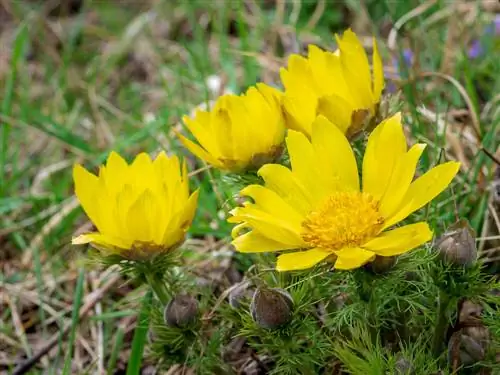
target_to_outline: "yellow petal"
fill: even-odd
[[[312,144],[321,168],[324,172],[326,178],[330,185],[330,191],[359,191],[359,180],[356,160],[352,149],[347,139],[339,128],[334,125],[321,115],[314,121],[312,128]]]
[[[126,222],[128,230],[128,236],[137,241],[149,242],[153,240],[154,231],[153,226],[158,225],[156,214],[157,207],[153,196],[150,190],[144,190],[130,208],[126,217]]]
[[[304,134],[290,130],[286,139],[287,147],[291,161],[292,171],[297,177],[300,182],[310,193],[311,198],[314,199],[313,205],[323,200],[329,192],[327,184],[323,184],[324,179],[317,168],[322,166],[317,165],[316,155],[312,146]],[[324,175],[328,171],[321,171]]]
[[[426,222],[420,222],[418,223],[412,224],[381,233],[380,235],[363,245],[364,248],[382,256],[392,256],[401,254],[409,251],[431,240],[433,234]]]
[[[235,148],[242,145],[236,144],[233,134],[233,123],[232,125],[230,114],[242,99],[232,94],[227,94],[220,97],[211,113],[212,129],[215,140],[220,153],[220,157],[227,159],[236,159]]]
[[[325,96],[320,98],[318,102],[318,108],[317,112],[325,117],[336,126],[345,134],[350,126],[353,112],[354,105],[348,101],[344,98],[337,95],[331,95],[329,96]]]
[[[311,71],[309,65],[308,60],[302,56],[295,54],[289,55],[288,64],[288,74],[284,73],[285,78],[283,82],[286,90],[296,90],[301,89],[305,86],[310,85],[314,85],[314,82],[311,82]]]
[[[120,189],[123,184],[126,183],[128,177],[128,171],[129,167],[126,161],[116,152],[112,151],[108,157],[106,164],[105,177],[104,176],[107,189],[112,193],[110,194],[116,194]]]
[[[170,217],[166,220],[162,221],[159,228],[161,231],[157,233],[154,242],[158,244],[161,244],[168,248],[176,244],[185,237],[183,236],[188,230],[191,225],[196,213],[198,197],[199,195],[199,188],[189,196],[188,200],[180,202],[180,203],[176,209],[175,213],[170,212]]]
[[[283,94],[282,92],[275,88],[263,83],[257,83],[256,86],[261,95],[262,95],[270,107],[272,109],[279,108],[281,104],[281,101]]]
[[[97,176],[89,172],[79,164],[76,164],[73,169],[73,176],[75,187],[75,193],[82,207],[87,215],[100,232],[104,229],[100,221],[100,208],[99,203],[96,197],[99,191],[99,182]]]
[[[312,203],[309,194],[291,170],[282,165],[274,164],[267,164],[259,169],[258,174],[265,180],[265,186],[275,192],[290,205],[292,205],[297,211],[303,215],[307,215],[312,210]]]
[[[202,148],[179,133],[177,135],[184,146],[191,152],[199,158],[203,160],[217,168],[224,169],[224,165],[218,160]]]
[[[248,226],[255,229],[263,235],[276,241],[296,247],[301,247],[305,246],[300,234],[295,226],[287,221],[275,217],[263,211],[257,209],[252,205],[248,205],[245,207],[240,207],[236,208],[231,212],[233,217],[228,218],[228,222],[234,223],[247,222]]]
[[[220,155],[216,140],[213,133],[211,121],[211,116],[209,112],[198,110],[195,115],[195,118],[193,119],[187,116],[183,116],[182,120],[194,137],[203,148],[209,153],[217,157]]]
[[[411,184],[402,202],[401,206],[392,217],[388,218],[384,225],[384,229],[389,227],[404,219],[414,212],[422,207],[433,199],[446,189],[460,169],[460,162],[447,162],[433,168],[420,177]]]
[[[363,161],[363,192],[370,193],[375,199],[379,200],[384,194],[388,186],[395,167],[398,160],[403,157],[406,152],[406,141],[401,122],[401,116],[399,113],[386,120],[376,127],[369,137]]]
[[[339,251],[336,251],[337,259],[335,263],[335,268],[341,270],[349,270],[361,267],[362,266],[375,258],[375,254],[373,252],[369,251],[359,248],[346,248]]]
[[[373,98],[376,103],[380,101],[381,94],[384,87],[384,75],[382,61],[379,52],[377,43],[374,37],[373,39],[373,59],[372,63],[373,67]]]
[[[422,153],[426,146],[425,144],[416,144],[402,157],[397,162],[385,193],[380,202],[380,211],[384,217],[390,217],[400,205],[413,179],[418,162]]]
[[[297,212],[294,208],[287,203],[275,192],[265,187],[258,185],[250,185],[241,190],[240,195],[251,197],[254,201],[254,207],[263,211],[281,220],[286,221],[294,228],[296,232],[301,232],[301,224],[304,218],[304,217]]]
[[[314,45],[308,45],[308,61],[310,68],[312,80],[316,83],[320,83],[314,87],[318,92],[319,96],[330,95],[334,92],[338,92],[338,89],[344,82],[339,58],[332,59],[333,55],[329,52],[327,52]]]
[[[298,252],[294,252],[280,255],[277,260],[276,270],[280,272],[287,271],[291,271],[307,269],[312,267],[319,263],[329,256],[331,253],[322,249],[314,248],[316,249],[307,250]]]
[[[132,246],[131,242],[128,242],[121,239],[109,237],[96,232],[92,233],[83,234],[77,237],[72,239],[72,245],[80,245],[90,243],[94,245],[98,248],[104,250],[108,252],[117,252],[121,249],[128,249]]]
[[[185,204],[185,206],[181,217],[182,217],[181,223],[180,227],[184,230],[188,231],[187,230],[191,225],[196,213],[199,194],[199,189],[197,189],[197,190],[193,192]]]
[[[311,126],[316,115],[316,111],[318,104],[318,97],[314,94],[312,90],[306,88],[302,90],[300,95],[288,91],[283,99],[283,106],[287,116],[285,116],[286,122],[286,126],[290,129],[299,131],[309,136],[311,133]]]
[[[368,60],[366,53],[361,43],[355,34],[350,30],[346,30],[341,38],[336,37],[340,52],[340,58],[346,81],[349,83],[352,93],[355,93],[361,107],[367,109],[373,106],[372,82]]]
[[[243,252],[251,253],[256,252],[272,252],[282,250],[287,250],[296,248],[296,245],[285,244],[275,240],[269,238],[261,234],[255,230],[246,233],[235,238],[232,243],[238,251]]]

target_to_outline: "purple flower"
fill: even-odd
[[[411,66],[413,63],[414,55],[411,49],[405,49],[403,52],[403,58],[406,65]]]
[[[477,58],[483,54],[484,50],[481,44],[480,40],[476,39],[475,41],[474,39],[468,51],[468,55],[471,59],[475,59]]]
[[[497,14],[495,17],[494,21],[495,29],[495,33],[496,35],[500,35],[500,14]]]

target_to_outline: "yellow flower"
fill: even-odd
[[[197,140],[199,145],[178,134],[181,141],[193,154],[219,169],[235,172],[258,168],[266,163],[275,161],[281,154],[285,133],[285,126],[281,108],[281,93],[277,90],[264,84],[257,84],[257,87],[252,87],[244,94],[240,96],[229,94],[220,97],[217,101],[214,108],[209,112],[198,110],[194,119],[185,116],[183,120],[190,131]]]
[[[72,244],[81,244],[90,243],[105,254],[118,254],[131,259],[139,259],[154,254],[165,252],[178,245],[183,241],[193,219],[196,210],[198,191],[190,195],[189,190],[186,164],[180,165],[179,159],[175,156],[169,157],[162,151],[153,162],[147,153],[140,153],[130,165],[116,153],[112,151],[105,165],[101,166],[97,176],[89,172],[80,165],[75,165],[73,172],[76,195],[86,213],[97,228],[98,232],[83,234],[73,239]]]
[[[367,56],[358,38],[351,30],[346,30],[341,38],[336,36],[339,49],[333,53],[321,50],[316,46],[310,44],[307,58],[294,54],[289,57],[288,64],[288,69],[282,68],[280,73],[282,82],[285,88],[283,103],[286,115],[287,126],[292,129],[300,131],[309,136],[311,135],[311,125],[317,115],[323,115],[348,135],[358,132],[366,119],[375,114],[384,85],[383,67],[375,39],[373,42],[373,74],[371,74]]]
[[[412,182],[419,158],[425,148],[425,144],[415,144],[408,151],[399,113],[377,126],[369,137],[362,165],[362,185],[361,189],[355,156],[349,142],[339,129],[321,115],[312,124],[311,142],[303,133],[289,130],[286,142],[291,162],[291,169],[275,164],[264,165],[258,172],[265,182],[265,186],[251,185],[242,190],[241,194],[252,198],[254,203],[246,202],[244,206],[235,208],[228,221],[239,224],[233,230],[233,244],[240,252],[261,252],[295,250],[278,256],[277,271],[306,269],[326,259],[336,258],[335,267],[339,269],[354,269],[372,260],[376,255],[392,256],[404,253],[423,244],[432,238],[432,233],[427,223],[422,222],[389,229],[425,205],[445,189],[459,170],[459,162],[449,162],[436,166]]]

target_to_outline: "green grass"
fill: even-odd
[[[87,222],[81,209],[66,210],[61,205],[73,193],[71,166],[76,161],[94,169],[105,159],[110,150],[117,150],[130,160],[139,151],[154,152],[162,148],[188,158],[190,171],[203,165],[180,146],[171,131],[183,114],[215,97],[205,83],[209,75],[220,75],[232,91],[239,92],[264,77],[272,84],[279,85],[279,71],[263,57],[282,62],[296,45],[302,51],[309,40],[320,40],[322,46],[332,48],[334,44],[330,34],[352,26],[363,35],[377,34],[384,62],[388,66],[410,45],[414,51],[415,64],[402,67],[404,102],[403,109],[413,141],[424,140],[430,143],[421,164],[421,171],[437,164],[445,148],[452,159],[462,152],[468,165],[453,185],[455,199],[450,189],[428,208],[431,224],[439,231],[455,220],[454,198],[460,215],[469,219],[479,235],[494,234],[495,225],[490,223],[488,232],[482,233],[486,221],[491,221],[488,211],[489,192],[486,188],[494,173],[494,162],[479,150],[479,145],[494,153],[499,143],[499,114],[493,110],[486,113],[500,87],[500,70],[494,53],[487,53],[474,60],[467,58],[467,46],[462,43],[480,37],[485,46],[498,49],[498,41],[481,30],[494,16],[481,11],[462,39],[452,42],[452,65],[446,73],[461,82],[480,121],[481,139],[471,139],[460,133],[461,123],[445,120],[457,142],[436,131],[436,118],[466,107],[466,102],[454,86],[435,77],[421,78],[422,72],[443,72],[446,37],[452,24],[448,19],[461,16],[454,10],[443,20],[432,20],[450,6],[450,2],[441,1],[406,23],[397,40],[397,50],[388,53],[386,22],[395,22],[422,2],[367,1],[365,8],[358,1],[331,2],[312,30],[306,28],[318,5],[313,1],[302,1],[298,18],[292,19],[295,2],[287,2],[282,20],[276,24],[276,7],[257,2],[250,10],[242,1],[231,2],[231,7],[201,1],[152,2],[87,1],[82,12],[63,24],[64,30],[57,39],[52,35],[58,27],[53,19],[48,20],[39,9],[28,12],[31,2],[17,1],[10,11],[14,20],[9,27],[15,34],[6,71],[0,70],[0,217],[0,288],[8,284],[7,292],[19,311],[11,311],[8,305],[0,307],[0,350],[9,358],[18,358],[25,354],[13,317],[20,314],[29,343],[46,341],[68,322],[74,322],[70,336],[61,342],[59,356],[40,361],[32,373],[56,373],[62,368],[69,370],[70,361],[81,372],[93,373],[97,365],[97,347],[104,344],[103,367],[110,373],[123,366],[122,356],[131,346],[131,333],[119,325],[139,308],[143,291],[120,292],[118,286],[99,301],[103,313],[77,321],[74,309],[90,291],[88,277],[77,277],[84,255],[81,248],[70,247],[71,236]],[[198,214],[190,233],[199,240],[227,239],[230,227],[219,215],[230,195],[221,184],[214,185],[209,173],[201,173],[192,178],[192,188],[201,187]],[[467,118],[464,127],[468,131],[473,128]],[[103,344],[96,339],[102,328]],[[140,342],[132,347],[142,354]],[[79,356],[69,356],[73,347]],[[5,365],[7,372],[16,366]],[[422,107],[430,111],[423,116]]]

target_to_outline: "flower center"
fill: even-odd
[[[379,202],[373,198],[370,194],[357,192],[336,192],[329,197],[318,210],[310,212],[302,224],[303,229],[302,236],[303,240],[312,246],[335,250],[347,247],[356,247],[361,245],[378,234],[382,226],[384,219],[378,210]]]

